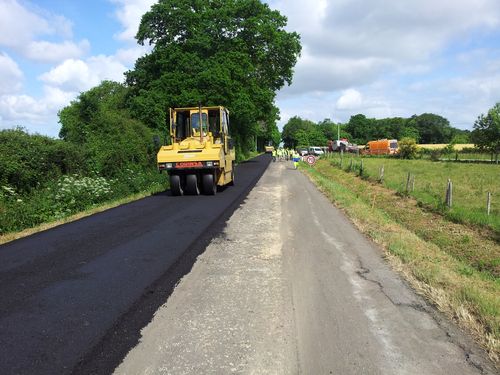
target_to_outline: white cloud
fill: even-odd
[[[15,125],[21,125],[25,121],[37,123],[41,123],[48,113],[48,107],[42,101],[38,101],[32,97],[27,95],[5,95],[0,97],[0,115],[2,119],[2,123],[10,123],[19,122]]]
[[[31,41],[37,34],[49,34],[53,32],[53,30],[48,21],[42,17],[28,10],[15,0],[0,0],[0,45],[8,47],[20,47]]]
[[[343,92],[341,97],[337,100],[336,104],[336,108],[340,110],[355,110],[360,108],[363,103],[363,99],[361,93],[354,89],[348,89]]]
[[[76,92],[71,92],[65,91],[59,88],[50,86],[44,86],[44,96],[42,100],[45,103],[46,107],[52,111],[58,111],[69,104],[73,100],[77,97],[78,93]]]
[[[127,66],[133,66],[136,60],[140,57],[152,49],[148,46],[142,46],[138,45],[133,47],[120,49],[117,50],[114,56],[115,56],[116,60]]]
[[[30,9],[22,3],[16,0],[0,0],[0,45],[21,51],[25,50],[26,45],[32,42],[41,35],[52,36],[56,35],[68,39],[72,38],[72,23],[63,16],[54,14],[34,7]]]
[[[389,56],[399,61],[404,59],[417,60],[425,59],[452,39],[459,37],[476,28],[489,29],[497,27],[500,23],[500,3],[495,0],[482,0],[473,2],[466,0],[409,0],[402,2],[398,0],[373,0],[368,3],[363,0],[338,0],[329,2],[326,16],[323,21],[323,37],[309,42],[317,53],[339,54],[353,56]]]
[[[124,72],[127,68],[113,57],[100,55],[89,58],[85,61],[77,59],[68,59],[48,72],[43,74],[39,77],[44,83],[50,86],[55,87],[68,92],[78,92],[85,91],[97,85],[103,80],[109,80],[122,81]]]
[[[88,64],[94,75],[99,81],[106,80],[123,81],[123,73],[128,69],[121,62],[117,60],[115,56],[108,56],[101,55],[97,56],[93,56],[87,60]]]
[[[23,74],[14,60],[11,59],[10,56],[5,53],[0,53],[0,95],[10,93],[18,92],[22,87]]]
[[[306,49],[296,66],[292,86],[283,88],[280,93],[280,97],[309,92],[325,92],[344,89],[350,87],[372,81],[392,63],[381,58],[373,58],[369,57],[356,59],[339,57],[326,58],[309,55]]]
[[[67,59],[61,64],[57,66],[48,72],[41,75],[40,78],[46,84],[64,89],[66,91],[82,91],[94,85],[95,81],[90,70],[88,65],[84,61],[75,59]]]
[[[270,0],[271,7],[275,7],[288,17],[288,29],[300,32],[303,49],[303,56],[297,65],[292,88],[283,90],[288,94],[297,94],[319,90],[326,91],[344,89],[360,84],[368,84],[375,81],[383,74],[396,71],[402,74],[423,74],[431,71],[434,56],[450,43],[465,37],[472,31],[486,32],[497,29],[500,24],[500,2],[493,0],[480,0],[473,2],[466,0],[409,0],[402,2],[398,0],[373,0],[369,2],[362,0],[313,0],[308,6],[307,16],[305,16],[303,2],[299,0]]]
[[[61,43],[55,43],[44,41],[31,41],[26,47],[25,52],[25,56],[33,61],[46,62],[59,62],[69,58],[78,58],[87,53],[90,47],[88,40],[83,40],[77,44],[70,41],[65,41]]]
[[[142,15],[148,11],[152,5],[156,3],[156,0],[109,0],[113,3],[117,4],[119,7],[116,12],[116,16],[124,29],[123,31],[115,35],[118,40],[135,43],[135,39],[141,19]]]

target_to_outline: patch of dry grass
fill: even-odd
[[[418,148],[419,147],[427,149],[442,149],[448,146],[448,144],[418,144]],[[453,149],[457,151],[460,151],[465,148],[469,148],[471,149],[475,147],[475,145],[473,144],[453,144]]]

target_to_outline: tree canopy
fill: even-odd
[[[133,116],[141,120],[151,128],[160,129],[164,127],[166,108],[199,105],[225,105],[231,112],[231,132],[242,150],[251,149],[255,136],[266,136],[270,141],[276,134],[277,109],[274,105],[276,91],[292,81],[293,69],[301,50],[299,34],[285,31],[287,19],[278,12],[270,9],[268,5],[256,0],[160,0],[143,16],[136,38],[141,45],[148,43],[154,47],[151,52],[137,60],[134,69],[126,73],[126,82],[131,88],[129,99]]]
[[[309,120],[305,120],[296,116],[290,119],[283,127],[282,138],[285,147],[290,148],[317,146],[326,146],[329,139],[337,139],[337,124],[335,124],[328,119],[323,120],[317,124]],[[340,136],[343,137],[350,138],[349,134],[345,132],[343,126],[341,126]]]
[[[498,156],[500,152],[500,103],[497,103],[494,107],[489,110],[486,116],[482,114],[479,116],[474,125],[471,135],[472,140],[478,148],[488,151],[495,155],[496,160],[498,161]]]
[[[468,131],[457,129],[452,127],[447,119],[441,116],[430,113],[426,113],[419,115],[415,115],[409,118],[402,118],[398,117],[392,118],[378,119],[368,118],[360,113],[351,117],[346,127],[346,131],[352,135],[352,141],[356,143],[363,144],[371,140],[384,138],[395,139],[411,138],[416,140],[422,144],[434,144],[449,143],[454,139],[467,140],[469,135]]]

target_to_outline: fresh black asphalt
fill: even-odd
[[[225,188],[214,196],[194,196],[172,197],[169,191],[146,198],[0,246],[0,374],[109,374],[130,349],[137,344],[141,329],[150,321],[157,308],[166,301],[179,279],[190,270],[196,258],[213,237],[221,233],[225,222],[244,199],[268,166],[270,158],[267,154],[236,166],[236,186]]]

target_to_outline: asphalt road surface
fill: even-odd
[[[211,238],[223,229],[225,221],[238,206],[258,180],[269,163],[271,157],[264,155],[236,167],[236,185],[225,189],[214,196],[196,196],[172,197],[166,192],[131,203],[0,246],[0,374],[27,374],[110,373],[140,336],[140,329],[150,321],[154,312],[167,298],[182,275],[189,271],[197,255],[204,250]]]

